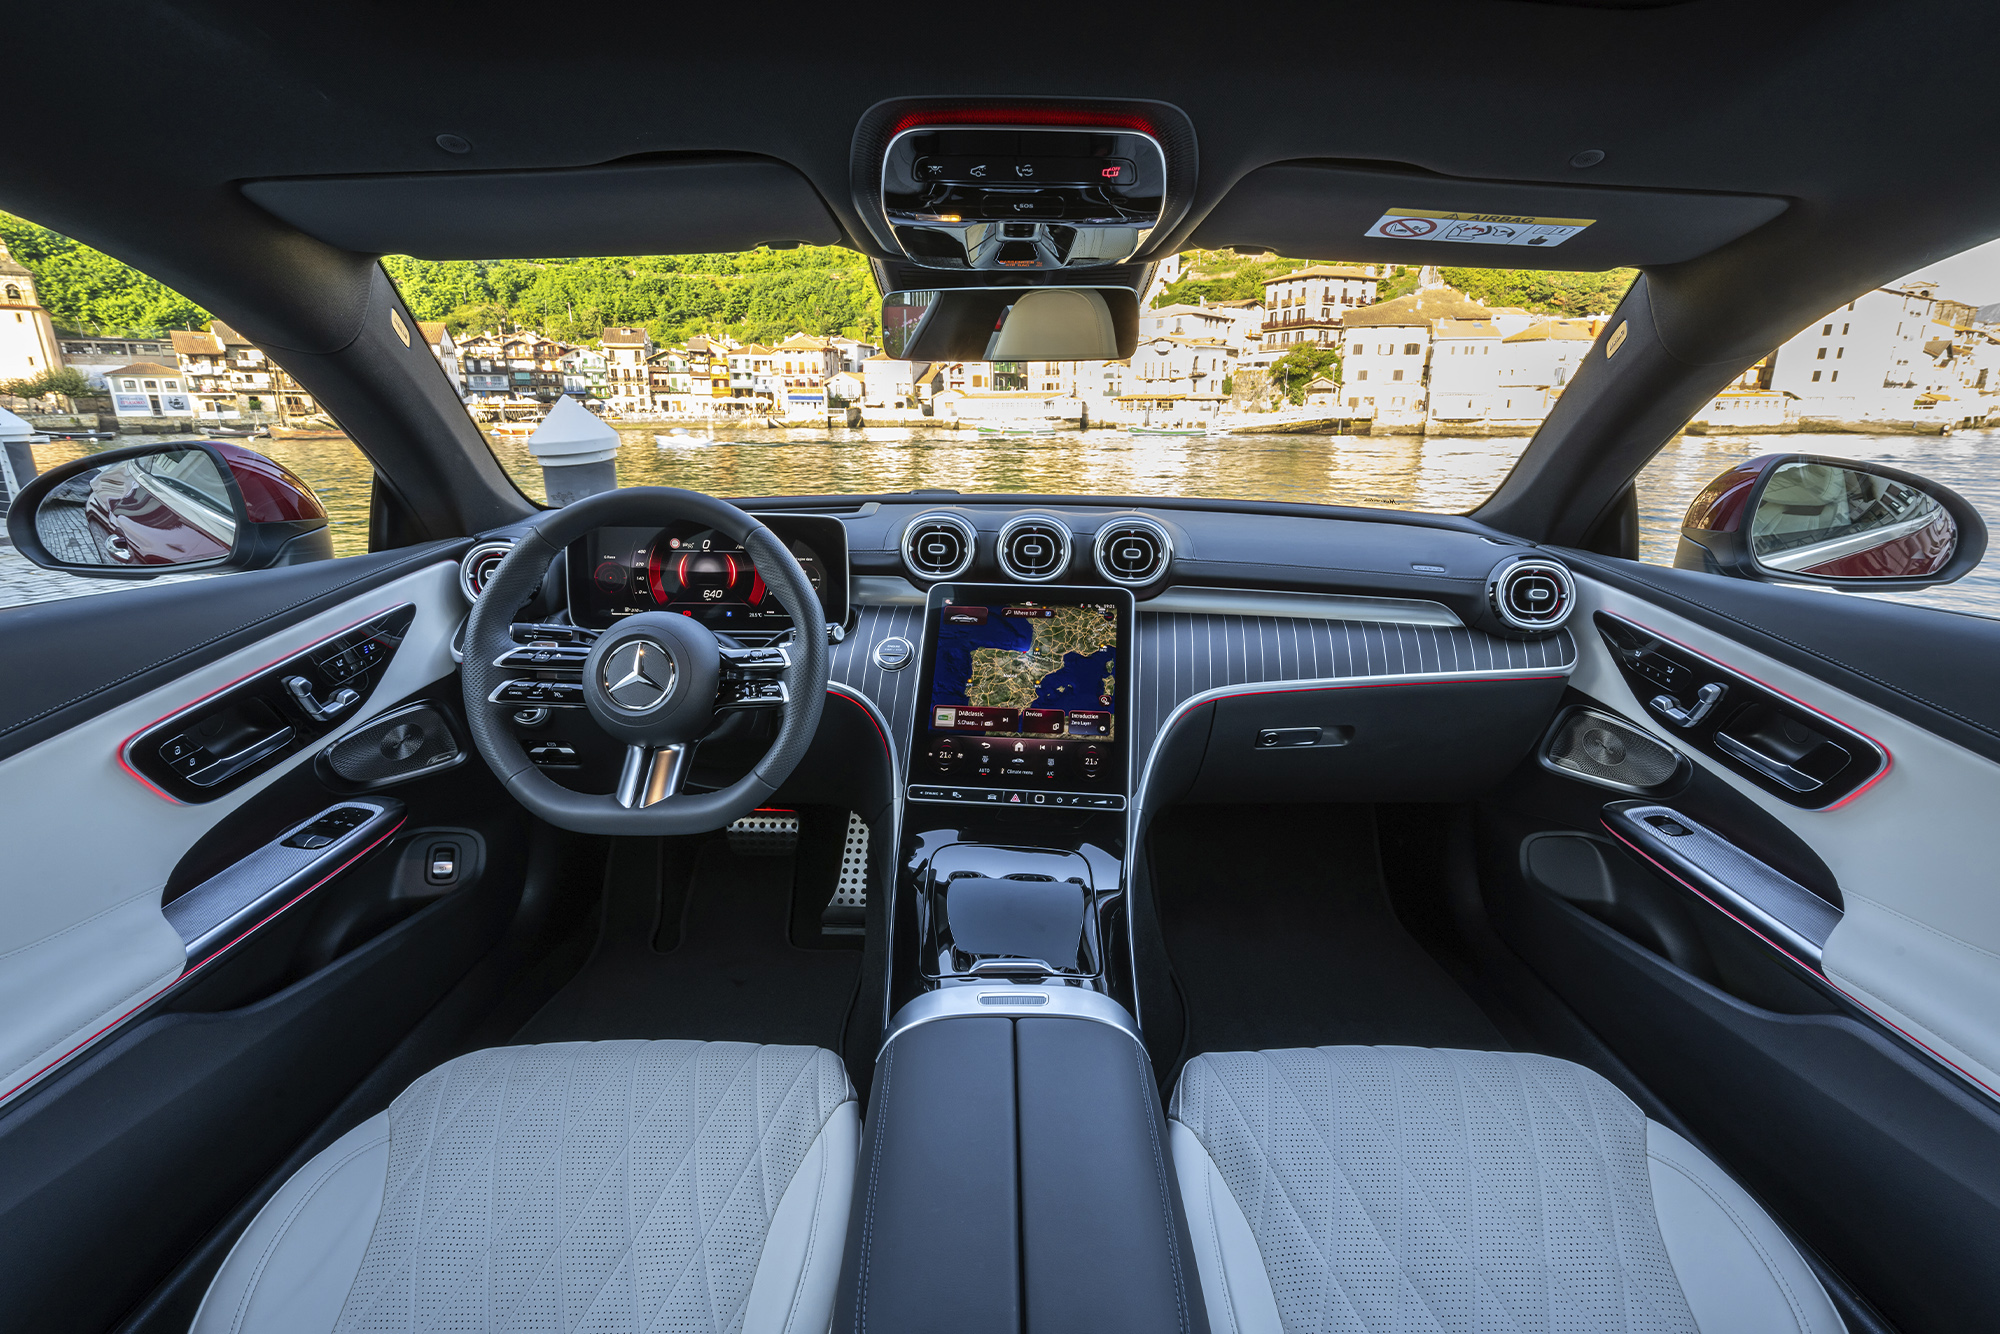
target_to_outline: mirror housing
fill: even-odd
[[[1137,294],[1125,287],[1028,287],[1016,286],[911,290],[887,293],[882,304],[883,351],[892,359],[929,362],[1048,361],[1092,361],[1130,358],[1138,344],[1139,314]]]
[[[327,512],[310,488],[281,464],[243,446],[223,442],[177,441],[109,450],[71,461],[42,474],[22,488],[7,514],[8,535],[21,554],[36,565],[89,578],[148,579],[169,573],[270,568],[333,557]]]
[[[1976,509],[1957,493],[1925,478],[1886,466],[1800,454],[1773,454],[1745,461],[1714,478],[1692,502],[1684,519],[1674,566],[1756,581],[1904,591],[1951,583],[1977,567],[1987,547],[1986,525]]]

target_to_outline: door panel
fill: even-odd
[[[1588,576],[1579,580],[1580,621],[1601,608],[1825,713],[1879,742],[1891,757],[1888,773],[1835,809],[1808,811],[1778,799],[1698,750],[1682,745],[1693,761],[1810,844],[1837,879],[1845,913],[1825,943],[1822,974],[1849,998],[1994,1097],[2000,1097],[2000,891],[1996,893],[1989,825],[2000,804],[2000,763],[1937,735],[1901,712],[1831,685],[1797,665],[1750,647],[1690,617],[1664,597],[1645,597]],[[1633,693],[1601,639],[1579,633],[1580,660],[1571,684],[1635,724],[1673,743],[1675,729],[1656,718]],[[1868,615],[1876,605],[1865,600],[1775,589],[1764,591],[1812,600],[1831,635],[1849,614]],[[1978,620],[1922,611],[1983,644],[1992,631]]]
[[[326,578],[274,587],[259,574],[90,600],[87,617],[10,614],[3,626],[28,698],[8,701],[17,712],[10,733],[42,737],[0,760],[0,804],[11,830],[7,892],[0,895],[0,1103],[11,1099],[98,1039],[179,978],[187,959],[180,936],[162,914],[161,897],[176,863],[213,827],[312,758],[316,744],[210,802],[182,805],[142,782],[119,763],[120,745],[150,724],[270,664],[388,609],[407,603],[416,613],[408,635],[369,695],[321,743],[333,742],[376,714],[455,672],[449,641],[465,610],[454,563],[435,552],[419,563],[375,561],[341,581]]]

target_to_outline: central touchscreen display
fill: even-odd
[[[1039,805],[1122,806],[1125,776],[1124,707],[1129,671],[1125,658],[1125,628],[1130,618],[1112,590],[1074,590],[1073,600],[1017,600],[959,586],[931,609],[930,655],[919,703],[911,772],[912,797]],[[1070,800],[1104,793],[1105,800]]]

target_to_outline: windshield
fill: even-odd
[[[440,262],[393,256],[384,260],[503,466],[527,494],[546,504],[549,492],[530,439],[560,399],[574,400],[616,435],[616,484],[669,484],[736,496],[957,490],[1284,500],[1454,512],[1475,509],[1506,475],[1634,276],[1370,265],[1310,258],[1192,250],[1163,262],[1141,300],[1138,350],[1123,361],[900,361],[883,351],[880,295],[865,261],[847,249],[804,246],[724,255]]]

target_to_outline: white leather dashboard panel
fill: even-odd
[[[160,896],[174,865],[211,827],[317,752],[395,701],[453,672],[450,637],[466,611],[455,562],[440,562],[341,603],[0,763],[0,809],[9,812],[8,864],[0,888],[0,1103],[16,1095],[174,982],[183,971],[185,946],[161,913]],[[407,602],[417,610],[408,635],[363,708],[321,742],[214,802],[177,805],[136,780],[117,763],[118,748],[133,733],[209,693],[373,615]],[[116,598],[105,602],[106,633],[115,633]]]
[[[1578,574],[1579,606],[1572,625],[1580,649],[1572,684],[1654,734],[1673,742],[1672,728],[1652,716],[1629,688],[1588,618],[1599,609],[1625,617],[1817,708],[1876,740],[1892,754],[1891,769],[1872,786],[1830,811],[1807,811],[1783,803],[1691,747],[1683,751],[1796,833],[1820,855],[1840,883],[1846,913],[1825,944],[1823,975],[1847,996],[2000,1099],[2000,862],[1996,862],[1995,813],[2000,811],[2000,765],[1651,602]]]

